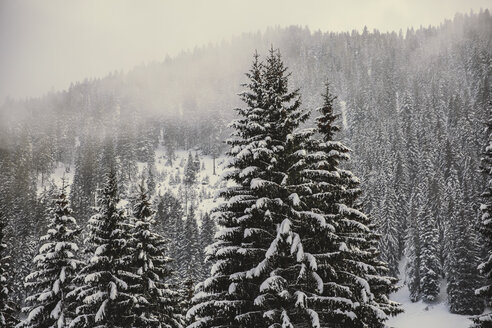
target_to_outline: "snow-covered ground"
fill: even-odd
[[[470,327],[471,323],[470,316],[453,314],[449,312],[446,300],[446,282],[442,280],[440,294],[434,304],[428,304],[421,301],[417,302],[411,302],[409,296],[410,293],[406,284],[401,287],[398,291],[390,296],[391,299],[402,304],[405,312],[387,321],[388,327],[403,328],[461,328]],[[400,284],[404,284],[405,279],[404,270],[405,261],[400,264]]]
[[[216,197],[216,191],[221,188],[221,181],[220,177],[223,171],[224,157],[220,157],[215,160],[216,166],[216,175],[213,174],[213,158],[202,154],[199,150],[190,150],[194,158],[197,151],[200,158],[200,170],[197,175],[197,182],[194,188],[194,192],[198,195],[198,200],[195,211],[198,223],[201,224],[200,219],[202,213],[209,212],[219,204],[221,200]],[[172,166],[168,165],[163,145],[156,149],[155,159],[156,177],[156,194],[162,195],[168,190],[178,197],[180,193],[180,187],[183,188],[183,184],[171,184],[170,181],[171,176],[179,175],[180,180],[182,181],[189,151],[185,150],[179,150],[175,152],[176,157]],[[62,163],[58,163],[56,168],[49,178],[44,180],[44,185],[40,184],[42,179],[38,178],[38,194],[48,187],[50,182],[54,182],[56,186],[61,187],[64,178],[67,187],[65,192],[70,193],[70,186],[73,181],[74,171],[73,164],[70,168]],[[147,174],[147,163],[137,162],[139,173]]]
[[[216,175],[213,174],[213,157],[202,155],[200,151],[196,151],[192,150],[191,152],[194,158],[196,152],[199,153],[201,170],[197,175],[197,183],[194,190],[200,195],[196,212],[199,224],[201,223],[199,219],[202,213],[209,212],[219,204],[221,200],[216,197],[217,190],[221,188],[221,181],[220,177],[223,171],[224,157],[220,157],[215,160],[216,168]],[[161,146],[156,149],[156,170],[158,175],[166,177],[163,179],[156,178],[157,187],[155,193],[163,195],[168,189],[177,196],[179,193],[180,184],[171,185],[169,182],[171,175],[179,174],[181,180],[184,176],[184,171],[189,151],[183,150],[179,150],[175,152],[176,158],[173,162],[173,166],[166,165],[167,161],[164,148]]]
[[[50,177],[44,180],[42,185],[41,177],[39,175],[37,181],[37,189],[38,195],[43,192],[47,188],[49,188],[49,184],[53,182],[58,188],[63,186],[63,180],[66,188],[65,190],[68,194],[70,191],[70,187],[73,181],[74,172],[74,168],[72,164],[72,166],[66,165],[62,163],[57,163],[56,167]]]
[[[389,319],[387,323],[388,327],[403,328],[456,328],[469,327],[472,322],[471,321],[468,316],[458,315],[450,313],[447,305],[445,301],[440,300],[434,304],[430,305],[421,301],[413,303],[409,298],[409,292],[407,286],[405,285],[397,292],[390,296],[392,300],[402,303],[405,312],[394,318]]]

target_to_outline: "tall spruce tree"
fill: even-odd
[[[201,253],[200,234],[196,220],[194,207],[190,206],[189,214],[186,216],[186,220],[184,222],[182,238],[179,244],[180,248],[179,252],[176,254],[177,256],[179,274],[183,282],[184,281],[192,281],[194,286],[200,276],[201,270],[201,265],[200,261],[201,257]]]
[[[129,285],[134,276],[129,265],[131,261],[130,255],[132,251],[130,247],[131,243],[129,232],[129,221],[124,209],[120,207],[115,170],[112,166],[109,170],[100,203],[99,213],[93,216],[89,221],[89,235],[86,241],[90,248],[92,256],[79,273],[80,285],[70,294],[76,296],[78,303],[74,320],[70,323],[70,327],[90,327],[113,328],[120,327],[125,328],[132,327],[134,320],[132,309],[136,301],[130,290]]]
[[[73,208],[75,217],[80,218],[81,222],[85,224],[88,219],[94,213],[92,209],[94,205],[94,194],[96,191],[97,181],[96,183],[97,163],[97,152],[96,143],[93,139],[93,137],[88,136],[82,141],[80,146],[76,149],[75,170],[72,184],[70,190],[70,202]]]
[[[214,236],[216,232],[216,226],[214,221],[211,217],[209,213],[205,212],[202,216],[201,221],[200,238],[201,250],[200,259],[202,263],[202,267],[201,280],[205,279],[209,276],[210,272],[210,263],[205,262],[205,250],[207,246],[212,244],[214,240]]]
[[[147,193],[143,184],[140,184],[138,194],[137,201],[133,209],[133,213],[135,222],[131,232],[132,240],[134,244],[132,269],[137,276],[132,284],[132,289],[138,300],[134,310],[136,317],[134,327],[138,327],[181,328],[182,319],[177,308],[178,293],[170,288],[166,282],[171,273],[169,265],[172,259],[165,255],[167,240],[152,230],[155,224],[154,215]]]
[[[412,196],[409,201],[409,205],[410,211],[407,220],[407,232],[405,240],[405,256],[407,260],[406,267],[406,280],[405,282],[408,287],[410,294],[410,299],[413,303],[419,300],[421,291],[420,284],[421,241],[420,232],[417,221],[417,212],[415,204],[419,202],[418,197]]]
[[[180,241],[178,238],[178,233],[182,233],[181,229],[183,212],[182,206],[180,202],[170,191],[166,191],[162,197],[161,197],[157,206],[156,221],[156,229],[159,233],[161,235],[168,240],[168,245],[170,257],[177,260],[177,245]],[[177,267],[175,261],[173,261],[173,268]]]
[[[428,198],[429,192],[428,179],[423,179],[416,188],[414,197],[411,204],[411,209],[408,226],[406,256],[408,260],[407,265],[407,281],[410,292],[410,300],[417,301],[421,299],[427,302],[433,302],[438,295],[440,290],[439,282],[441,271],[437,246],[438,236],[437,223],[431,212]]]
[[[155,164],[153,161],[149,161],[147,164],[147,177],[146,182],[148,187],[148,191],[149,197],[152,197],[154,194],[156,189],[155,174]]]
[[[215,214],[219,224],[224,227],[216,236],[216,242],[208,248],[208,256],[214,263],[211,272],[211,276],[197,287],[201,292],[195,298],[195,305],[187,314],[195,320],[194,327],[265,327],[269,325],[270,319],[257,299],[260,295],[260,286],[268,274],[261,266],[272,243],[275,239],[277,227],[286,217],[285,207],[280,197],[285,197],[286,170],[282,161],[286,149],[287,137],[300,122],[293,119],[299,112],[299,96],[297,91],[288,92],[288,76],[277,52],[272,50],[265,66],[259,60],[259,56],[255,54],[252,68],[247,75],[249,82],[245,85],[248,90],[239,95],[247,107],[235,109],[241,117],[230,124],[235,131],[227,142],[231,147],[227,154],[230,158],[226,179],[235,182],[237,186],[227,188],[220,193],[227,201],[216,209]]]
[[[379,217],[378,227],[378,231],[381,235],[379,244],[379,248],[381,251],[381,259],[387,263],[390,270],[389,274],[393,277],[397,277],[399,272],[398,267],[400,258],[399,253],[399,228],[400,226],[399,219],[396,215],[396,201],[398,197],[393,189],[391,187],[386,188],[386,192],[380,204],[383,210],[380,213],[381,217]]]
[[[435,300],[440,291],[440,277],[441,271],[438,253],[438,230],[437,223],[426,198],[429,194],[428,190],[424,191],[422,196],[426,200],[422,203],[418,213],[417,223],[419,227],[420,239],[420,288],[421,296],[424,301],[431,302]]]
[[[481,280],[478,274],[477,264],[479,259],[478,252],[479,248],[477,244],[476,235],[474,229],[466,212],[466,206],[464,203],[464,196],[459,183],[456,170],[450,170],[446,190],[447,196],[445,210],[447,215],[447,219],[444,223],[445,228],[444,239],[444,252],[446,256],[444,268],[445,275],[447,282],[447,292],[449,308],[452,313],[472,315],[482,313],[484,308],[484,303],[482,298],[475,294],[475,289],[480,286]]]
[[[188,154],[188,156],[184,172],[184,176],[183,181],[186,186],[190,186],[196,183],[196,175],[197,171],[196,167],[195,160],[192,155],[191,150]]]
[[[136,160],[135,141],[135,134],[133,129],[133,124],[126,123],[121,125],[117,131],[116,150],[116,155],[118,159],[121,170],[120,178],[122,183],[127,184],[133,180],[136,175],[138,171]]]
[[[10,257],[7,252],[7,245],[5,240],[5,236],[6,218],[0,210],[0,327],[13,327],[18,321],[15,316],[16,312],[14,305],[10,298],[8,286],[9,278],[8,274],[10,266]]]
[[[402,311],[399,305],[389,300],[388,295],[395,290],[396,279],[387,277],[388,269],[387,264],[379,260],[378,237],[374,231],[374,225],[369,217],[360,212],[357,198],[361,193],[358,180],[351,172],[341,168],[341,163],[349,159],[349,149],[339,142],[334,140],[334,135],[340,129],[335,125],[334,98],[327,84],[323,97],[323,105],[318,109],[321,115],[316,120],[317,124],[315,130],[322,138],[305,138],[305,142],[294,142],[302,148],[293,153],[300,158],[290,170],[298,170],[300,178],[294,186],[299,196],[300,208],[299,212],[300,216],[298,231],[305,255],[312,254],[313,259],[310,263],[319,286],[307,296],[307,303],[316,314],[321,326],[329,324],[335,327],[383,327],[388,315],[393,315]]]
[[[35,233],[35,212],[37,200],[36,197],[36,179],[33,169],[32,146],[33,148],[32,139],[28,130],[23,128],[21,139],[15,146],[15,150],[12,155],[12,174],[8,196],[12,201],[8,207],[4,207],[5,214],[9,216],[10,232],[12,233],[10,239],[12,246],[9,251],[11,256],[10,285],[11,296],[15,302],[19,304],[26,294],[25,287],[22,282],[25,277],[29,274],[31,267],[31,260],[36,252],[36,240],[38,237]]]
[[[485,257],[483,261],[478,267],[481,273],[486,280],[486,284],[476,290],[476,293],[484,298],[486,303],[488,306],[492,305],[492,103],[490,103],[488,110],[488,119],[486,124],[488,137],[487,143],[481,161],[481,171],[484,175],[486,180],[486,185],[485,189],[482,193],[482,202],[480,207],[482,214],[480,227],[485,243]],[[492,327],[492,314],[488,313],[480,316],[474,319],[475,327],[486,328]]]
[[[39,238],[42,243],[39,253],[34,259],[36,270],[26,277],[26,287],[33,293],[24,301],[29,305],[22,309],[28,316],[16,327],[67,327],[73,316],[70,307],[70,301],[67,296],[74,289],[73,280],[81,264],[76,258],[78,247],[76,243],[76,236],[80,231],[75,220],[71,215],[71,211],[65,193],[61,191],[55,203],[49,225],[47,234]]]
[[[188,157],[184,171],[183,183],[184,185],[184,207],[187,212],[188,210],[188,203],[194,196],[194,186],[197,181],[197,173],[199,169],[197,171],[196,163],[190,151]]]
[[[438,257],[437,244],[437,238],[438,234],[435,220],[432,216],[429,209],[427,209],[420,214],[422,215],[417,222],[418,222],[421,232],[421,241],[420,280],[420,287],[422,299],[425,301],[431,302],[435,300],[440,291],[440,275],[441,271]]]

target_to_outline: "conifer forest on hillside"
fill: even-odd
[[[22,99],[7,97],[0,108],[0,327],[59,328],[176,328],[439,327],[418,317],[444,311],[450,327],[492,327],[492,34],[492,17],[487,9],[459,15],[438,25],[390,32],[371,31],[323,32],[297,26],[273,27],[257,33],[245,33],[226,42],[204,46],[123,72],[73,82],[67,89]],[[418,304],[423,309],[415,315],[411,309]]]

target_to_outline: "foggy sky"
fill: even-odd
[[[163,60],[167,54],[176,55],[181,51],[212,42],[220,42],[243,32],[264,31],[267,26],[307,25],[311,30],[332,31],[342,31],[361,30],[365,25],[371,30],[389,31],[438,24],[447,18],[452,19],[456,12],[466,13],[473,9],[476,13],[482,8],[490,8],[492,0],[296,0],[192,0],[4,0],[0,0],[0,104],[7,95],[14,97],[39,96],[52,89],[58,90],[67,88],[71,82],[93,77],[101,77],[114,70],[127,70],[139,64]]]

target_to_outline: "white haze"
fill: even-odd
[[[420,0],[350,0],[340,1],[306,0],[271,1],[257,0],[240,1],[234,0],[184,0],[168,1],[147,0],[139,1],[117,0],[0,0],[0,101],[7,96],[15,97],[38,96],[52,89],[66,89],[71,82],[104,75],[115,70],[127,70],[139,64],[163,60],[166,55],[176,55],[181,51],[205,44],[221,42],[244,32],[262,31],[269,26],[282,26],[295,25],[308,26],[311,30],[332,31],[342,31],[361,30],[365,25],[371,30],[389,31],[438,24],[446,18],[452,18],[456,12],[476,11],[490,6],[490,0],[440,0],[436,1]]]

